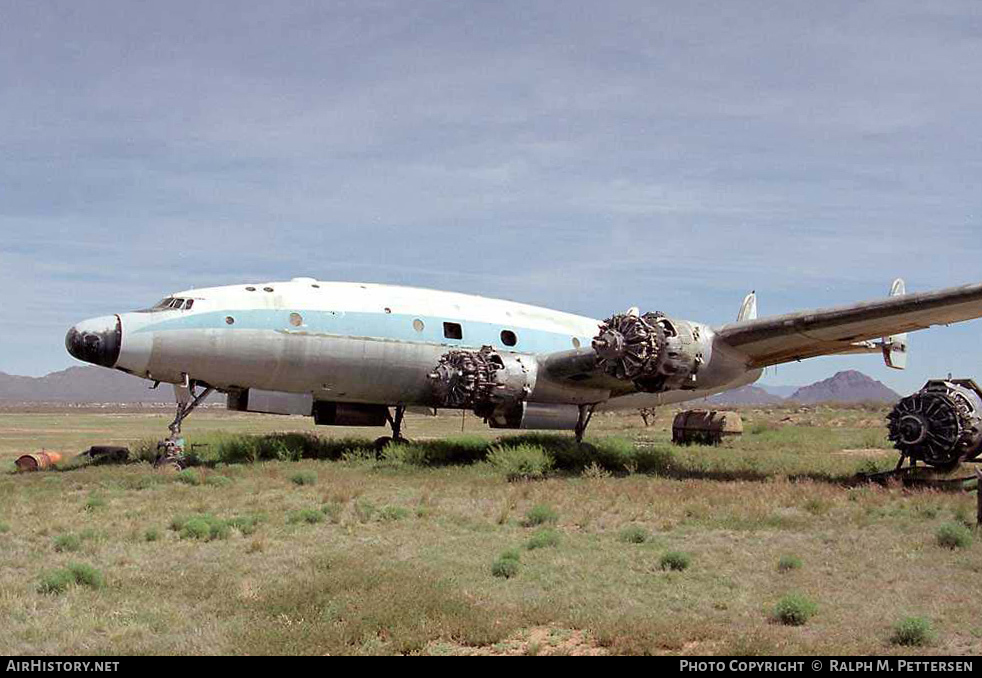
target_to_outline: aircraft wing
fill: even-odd
[[[725,325],[716,330],[718,338],[748,358],[748,367],[759,368],[816,356],[857,352],[857,343],[888,336],[982,317],[982,283],[929,292],[896,296],[880,300],[743,321]]]

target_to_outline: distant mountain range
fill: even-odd
[[[785,390],[791,387],[762,387],[751,385],[706,399],[708,403],[719,405],[773,405],[792,402],[803,404],[812,404],[824,402],[839,403],[884,402],[897,402],[901,396],[883,384],[858,371],[851,370],[840,372],[825,380],[804,387],[796,388],[785,398],[772,392],[778,389]]]
[[[0,401],[31,402],[120,403],[172,403],[174,398],[172,388],[165,383],[157,390],[149,390],[150,382],[118,371],[88,366],[76,366],[41,377],[14,376],[0,372]],[[889,402],[899,400],[901,396],[879,382],[859,372],[846,370],[830,378],[805,387],[795,388],[788,398],[772,392],[779,389],[787,390],[793,387],[764,387],[751,385],[709,398],[707,403],[719,405],[777,405],[790,401],[806,404],[821,402],[855,403],[868,401]]]
[[[169,403],[174,401],[174,394],[171,385],[163,384],[156,390],[149,390],[150,382],[119,371],[96,367],[78,366],[39,377],[31,377],[10,375],[0,372],[0,401],[37,402],[94,402],[117,403],[127,402],[156,403]]]

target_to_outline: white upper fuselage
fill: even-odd
[[[322,282],[306,277],[284,282],[236,285],[183,291],[169,298],[193,301],[190,308],[161,308],[118,314],[122,335],[115,367],[148,379],[177,383],[188,377],[223,390],[250,388],[312,394],[315,399],[382,404],[430,404],[428,375],[448,350],[491,346],[502,353],[541,355],[588,347],[598,330],[599,320],[520,303],[444,291],[366,283]],[[752,381],[758,376],[738,368],[737,361],[714,361],[724,366],[718,374],[707,374],[699,380],[699,391],[631,395],[615,399],[618,406],[635,407],[690,399]],[[597,403],[612,397],[610,391],[553,383],[541,376],[529,402]],[[710,327],[696,323],[708,354],[712,351],[713,333]],[[80,330],[109,322],[101,318],[77,325]]]

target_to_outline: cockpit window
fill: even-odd
[[[190,299],[185,302],[184,310],[190,310],[194,304],[194,299]]]
[[[163,299],[156,304],[153,308],[156,309],[163,309],[169,307],[174,298],[167,298]]]

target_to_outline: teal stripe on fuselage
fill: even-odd
[[[379,339],[477,348],[484,345],[490,345],[500,350],[527,353],[550,353],[574,348],[572,335],[533,329],[479,322],[420,316],[358,312],[304,311],[258,309],[242,309],[215,312],[189,313],[145,325],[134,332],[148,332],[201,329],[234,331],[239,330],[262,330],[301,334],[313,334],[349,337],[367,337]],[[444,321],[459,323],[463,330],[463,339],[455,340],[444,337]],[[514,347],[505,346],[501,341],[500,332],[506,329],[513,331],[519,340]],[[290,315],[294,312],[302,314],[303,323],[299,328],[290,324]],[[414,329],[413,323],[416,318],[423,321],[424,328],[420,333]],[[588,345],[592,338],[579,336],[580,345]],[[234,318],[234,325],[226,324],[226,317]]]

